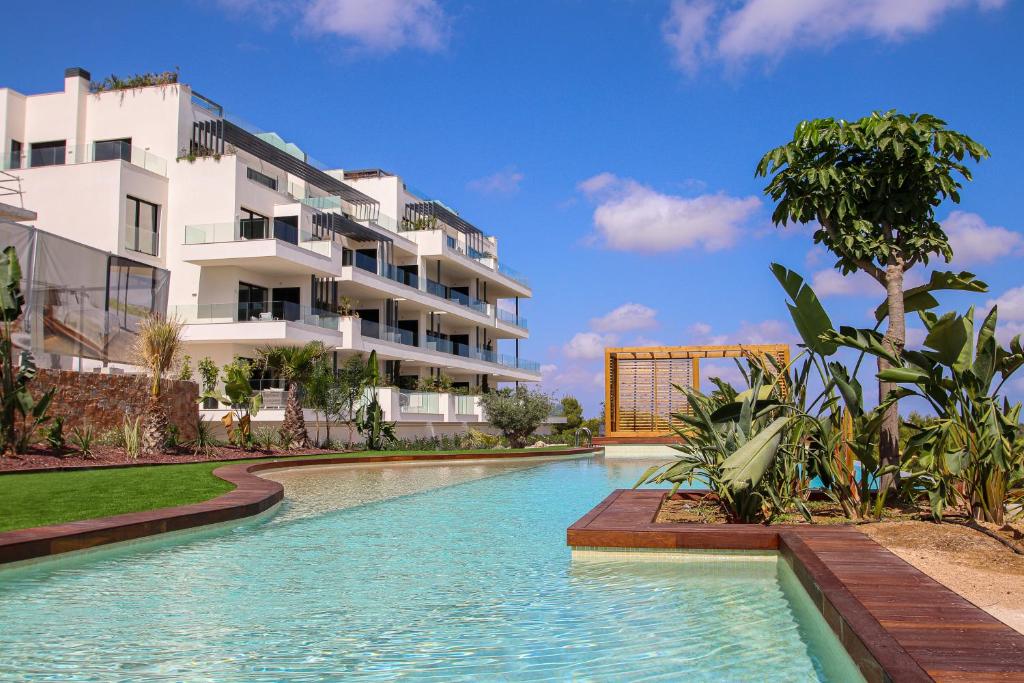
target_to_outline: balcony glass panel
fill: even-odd
[[[339,330],[339,316],[334,313],[301,305],[288,301],[256,301],[242,302],[234,302],[169,306],[171,314],[188,324],[208,324],[242,322],[267,322],[282,321],[297,322],[334,330]]]
[[[354,265],[363,270],[373,273],[378,273],[378,259],[358,251],[354,253]]]
[[[361,335],[365,337],[411,346],[414,346],[414,335],[411,331],[403,330],[393,326],[375,322],[365,319],[360,319]]]
[[[476,406],[477,396],[460,395],[455,396],[456,401],[455,410],[457,415],[472,415],[476,413]]]
[[[427,414],[440,414],[440,394],[431,392],[408,391],[404,390],[400,392],[399,398],[401,411],[406,413]]]

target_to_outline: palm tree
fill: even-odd
[[[161,399],[162,377],[175,366],[182,346],[181,334],[183,325],[175,319],[165,319],[156,315],[150,315],[139,324],[138,334],[135,341],[135,353],[138,364],[148,369],[152,377],[149,397],[143,418],[143,429],[140,452],[145,455],[153,455],[161,453],[164,449],[167,437],[167,418]]]
[[[327,349],[320,341],[314,341],[300,347],[292,346],[265,347],[259,350],[262,366],[277,372],[285,382],[288,393],[284,419],[281,430],[283,434],[291,437],[291,442],[298,448],[309,448],[309,442],[304,419],[300,394],[303,385],[309,381],[318,364],[327,355]]]

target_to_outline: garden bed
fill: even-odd
[[[28,453],[0,458],[0,473],[5,472],[91,468],[115,466],[166,464],[178,464],[274,457],[302,456],[338,453],[338,449],[268,449],[246,450],[235,446],[223,445],[210,448],[203,452],[195,452],[190,448],[180,448],[155,456],[132,458],[127,455],[124,449],[114,446],[93,446],[91,457],[87,457],[76,451],[57,452],[41,446],[33,446]]]

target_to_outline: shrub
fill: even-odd
[[[521,386],[515,389],[505,388],[490,392],[481,396],[481,403],[491,425],[500,430],[513,448],[522,448],[530,436],[550,414],[552,405],[551,399],[544,393]]]
[[[86,425],[87,426],[73,429],[70,440],[79,451],[84,458],[93,458],[92,446],[94,439],[95,433],[92,426]]]
[[[196,438],[193,442],[193,453],[208,455],[212,449],[220,445],[220,441],[214,436],[213,427],[210,422],[200,417],[196,423]]]
[[[66,442],[63,431],[64,420],[64,416],[57,416],[44,431],[47,444],[54,451],[59,454],[66,450]]]
[[[182,357],[181,364],[177,379],[184,381],[192,381],[193,377],[193,372],[191,364],[191,356],[186,354]]]

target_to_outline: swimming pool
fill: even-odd
[[[549,461],[334,467],[277,472],[290,497],[281,512],[266,521],[0,572],[0,680],[247,680],[286,681],[427,679],[500,680],[757,680],[774,681],[859,680],[859,674],[788,569],[775,555],[629,558],[619,554],[584,554],[574,560],[565,544],[565,528],[617,487],[630,486],[648,462],[615,463],[599,457]]]

